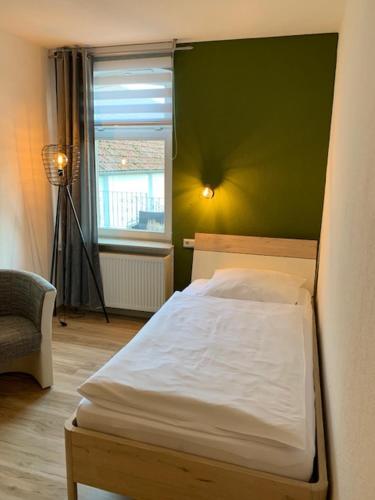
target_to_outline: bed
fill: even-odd
[[[81,388],[83,399],[75,415],[65,424],[68,494],[70,500],[77,498],[77,482],[142,499],[233,499],[297,500],[326,498],[327,482],[317,351],[311,299],[315,281],[316,241],[196,234],[191,286],[181,293],[175,294],[126,348],[122,350]],[[288,272],[307,278],[306,289],[302,289],[297,306],[204,297],[200,292],[216,269],[234,266]],[[272,332],[267,339],[267,365],[255,356],[251,366],[243,362],[246,349],[251,353],[263,338],[265,332]],[[202,364],[202,354],[211,345],[217,350],[208,363]],[[235,316],[236,343],[228,335]],[[183,362],[185,357],[196,364],[194,371]],[[261,381],[263,391],[254,391]],[[293,410],[280,412],[283,405]]]

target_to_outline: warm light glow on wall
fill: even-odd
[[[214,194],[214,192],[213,188],[207,185],[202,189],[201,196],[206,199],[210,199],[213,198]]]

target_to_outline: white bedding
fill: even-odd
[[[80,426],[161,445],[300,479],[308,479],[311,473],[314,453],[314,412],[312,378],[311,329],[311,308],[307,290],[303,306],[263,303],[195,296],[195,292],[202,282],[191,285],[184,293],[176,293],[131,342],[80,388],[80,393],[86,398],[78,409],[78,422]]]

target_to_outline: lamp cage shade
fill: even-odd
[[[42,157],[46,175],[50,184],[57,186],[66,186],[72,184],[78,180],[80,171],[80,146],[72,145],[50,144],[43,147],[42,152]]]

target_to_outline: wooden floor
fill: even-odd
[[[111,323],[107,325],[101,315],[92,313],[79,317],[67,317],[68,327],[61,327],[56,321],[54,325],[54,369],[55,383],[52,389],[42,391],[31,377],[19,375],[0,375],[0,500],[66,500],[65,477],[65,465],[63,429],[65,419],[71,415],[80,399],[76,389],[88,376],[94,372],[135,335],[146,321],[118,316],[111,316]],[[85,487],[79,486],[79,500],[116,500],[123,497]]]

